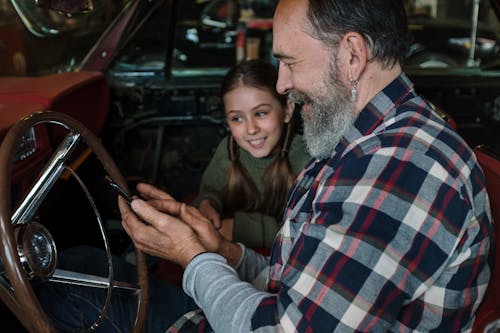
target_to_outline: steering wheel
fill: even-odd
[[[112,289],[122,287],[133,290],[137,297],[137,313],[132,329],[134,333],[142,332],[147,318],[148,290],[146,256],[139,250],[135,248],[137,267],[138,286],[124,286],[124,282],[114,281],[111,265],[111,258],[104,230],[101,224],[101,232],[108,252],[109,275],[107,279],[90,275],[56,269],[57,263],[57,253],[54,239],[46,228],[34,219],[34,215],[47,194],[64,171],[71,171],[66,165],[76,145],[82,140],[94,153],[109,177],[123,188],[127,189],[127,185],[117,166],[95,135],[78,121],[65,114],[49,111],[41,111],[26,116],[11,127],[1,144],[0,150],[0,235],[2,243],[0,249],[1,260],[0,283],[0,298],[29,332],[52,333],[57,331],[40,305],[30,281],[35,280],[42,283],[48,281],[77,284],[98,288],[106,288],[108,292],[108,299],[100,314],[88,331],[95,330],[107,310]],[[23,136],[38,124],[62,126],[68,133],[47,163],[27,194],[13,212],[11,212],[11,171],[17,148],[21,145]]]

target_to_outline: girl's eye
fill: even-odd
[[[266,116],[267,114],[267,112],[263,111],[257,111],[255,114],[257,117],[262,118]]]
[[[242,118],[241,117],[233,116],[234,117],[230,117],[229,120],[229,121],[234,122],[242,122]]]

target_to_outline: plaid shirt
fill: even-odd
[[[460,332],[471,330],[475,312],[482,299],[490,277],[488,257],[492,229],[490,212],[483,175],[472,152],[464,142],[432,109],[423,99],[417,96],[409,79],[403,74],[383,90],[362,110],[353,127],[344,137],[328,160],[312,161],[302,172],[291,192],[283,225],[274,244],[271,257],[269,293],[253,311],[251,326],[254,332],[403,332],[418,331]],[[198,315],[182,321],[186,328],[195,321],[200,325],[207,325]]]

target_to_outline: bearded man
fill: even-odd
[[[306,144],[313,158],[301,173],[290,193],[281,228],[275,240],[270,258],[264,257],[239,244],[227,241],[197,209],[174,200],[167,194],[148,184],[139,184],[137,188],[143,199],[135,199],[129,207],[121,198],[119,203],[125,229],[140,250],[175,262],[184,267],[183,288],[199,308],[178,320],[167,332],[212,331],[220,333],[255,332],[459,332],[471,330],[477,310],[489,282],[491,268],[488,263],[492,222],[483,174],[471,150],[460,136],[416,93],[410,80],[401,69],[407,49],[407,22],[402,0],[279,0],[273,21],[273,53],[280,62],[277,90],[301,105]],[[163,301],[172,303],[164,311],[179,311],[183,305],[163,290],[155,290]],[[253,282],[262,282],[262,272],[268,273],[262,290]],[[156,300],[150,303],[151,312],[159,307]]]

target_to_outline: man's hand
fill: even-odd
[[[178,217],[183,222],[191,226],[200,241],[209,252],[217,252],[220,245],[221,235],[216,229],[211,221],[200,212],[197,208],[183,204],[174,200],[170,195],[149,184],[139,183],[137,189],[142,198],[148,199],[148,203],[157,210],[164,213]],[[186,210],[180,210],[183,205]]]
[[[220,229],[222,227],[221,218],[219,213],[212,205],[208,199],[205,199],[200,202],[199,206],[199,210],[203,216],[207,218],[212,222],[216,229]]]
[[[122,218],[122,225],[138,249],[146,253],[176,262],[185,268],[192,258],[198,254],[209,250],[202,245],[193,228],[181,220],[180,216],[188,214],[186,205],[173,200],[163,200],[162,210],[160,211],[144,200],[139,199],[135,199],[130,207],[122,198],[119,198],[119,206]],[[149,223],[145,225],[141,220]]]
[[[234,218],[226,218],[228,219],[223,219],[221,223],[222,225],[219,231],[222,234],[225,239],[232,241],[233,239],[234,221],[235,223]]]
[[[159,200],[163,199],[168,200],[175,200],[169,194],[159,189],[153,185],[146,183],[138,183],[136,187],[137,190],[141,197],[145,199],[146,200]]]
[[[150,254],[173,261],[185,267],[196,254],[207,251],[222,254],[233,266],[237,264],[242,254],[241,249],[238,245],[226,240],[209,220],[196,208],[174,200],[170,195],[149,184],[139,183],[137,189],[141,197],[147,200],[133,200],[132,209],[123,201],[119,199],[119,205],[122,216],[124,229],[129,235],[138,249]],[[145,225],[142,221],[146,221],[149,225]]]

